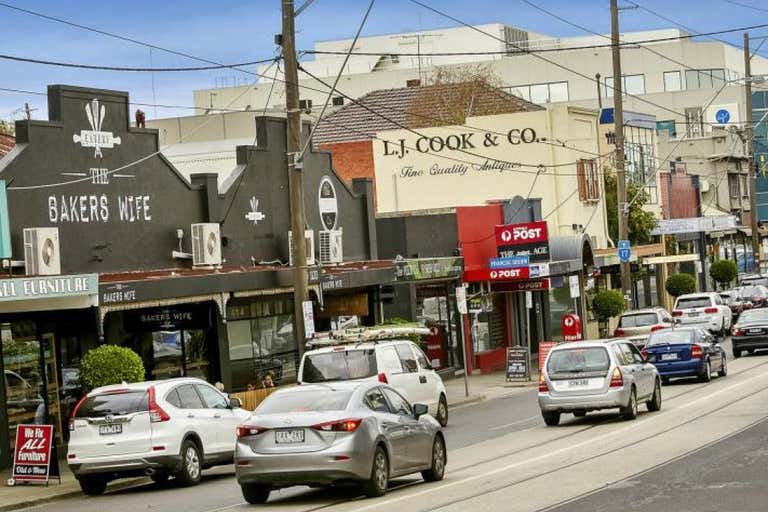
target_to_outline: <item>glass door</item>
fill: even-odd
[[[57,353],[55,345],[55,337],[53,333],[45,333],[40,336],[44,389],[43,396],[45,405],[46,413],[45,423],[53,425],[57,445],[62,446],[64,441],[63,436],[64,429],[66,428],[63,422],[62,413],[60,402],[61,394],[60,394]]]
[[[184,375],[190,377],[196,377],[208,381],[209,379],[209,361],[206,342],[206,334],[205,330],[199,329],[182,331],[184,362]]]

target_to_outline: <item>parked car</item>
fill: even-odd
[[[67,461],[85,494],[92,495],[103,493],[109,480],[146,474],[156,481],[163,481],[172,476],[182,485],[198,484],[203,469],[222,464],[230,464],[233,460],[236,427],[250,417],[250,412],[240,408],[240,402],[235,398],[229,399],[203,380],[191,378],[177,378],[166,380],[107,386],[95,389],[82,398],[73,411],[69,426],[70,432]]]
[[[437,481],[443,478],[447,456],[445,442],[440,424],[427,413],[427,405],[411,404],[391,386],[377,382],[335,382],[328,384],[309,384],[279,390],[269,396],[256,410],[252,418],[238,428],[235,455],[236,477],[246,501],[253,504],[266,502],[272,490],[295,485],[325,486],[348,483],[360,483],[367,496],[382,496],[387,490],[389,479],[418,472],[428,481]]]
[[[727,360],[725,352],[715,337],[706,330],[693,327],[682,327],[654,332],[650,337],[644,351],[648,361],[654,365],[665,384],[672,378],[683,377],[698,377],[701,382],[710,382],[713,371],[724,378],[727,374]]]
[[[755,285],[768,286],[768,276],[759,274],[746,274],[739,276],[739,286],[748,286]]]
[[[701,293],[685,294],[680,296],[676,299],[675,306],[672,314],[678,321],[682,325],[706,322],[710,331],[724,337],[730,328],[732,320],[731,308],[724,304],[720,296],[714,292],[703,292]]]
[[[732,321],[733,323],[745,309],[751,309],[752,306],[748,299],[742,297],[738,290],[733,290],[718,292],[724,304],[728,306],[731,309]]]
[[[410,401],[427,405],[430,413],[439,421],[442,426],[446,426],[448,421],[448,409],[447,394],[441,378],[431,366],[427,358],[417,345],[403,336],[398,339],[385,339],[379,340],[364,336],[371,341],[361,342],[355,335],[345,339],[342,335],[336,339],[328,339],[308,347],[317,347],[306,351],[303,356],[299,368],[298,383],[315,383],[354,380],[385,383],[395,388]],[[349,330],[353,333],[370,332],[362,330]]]
[[[751,285],[747,286],[737,287],[737,291],[742,298],[747,300],[752,304],[752,308],[759,308],[768,307],[768,287],[761,285]]]
[[[545,424],[552,426],[559,424],[562,413],[572,413],[577,417],[583,417],[588,411],[618,408],[622,417],[627,420],[636,419],[638,412],[638,403],[645,401],[649,411],[658,411],[661,406],[661,380],[655,367],[647,363],[635,345],[622,339],[566,343],[553,348],[548,355],[543,369],[540,373],[538,401]]]
[[[673,318],[664,308],[657,307],[652,308],[630,311],[623,313],[619,319],[618,325],[613,334],[616,337],[625,337],[630,339],[638,348],[642,348],[647,340],[647,336],[652,332],[669,327],[673,324]]]
[[[751,355],[757,349],[768,349],[768,309],[764,308],[746,311],[742,314],[732,330],[732,350],[735,358],[740,358],[744,349]]]

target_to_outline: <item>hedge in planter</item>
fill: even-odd
[[[681,273],[675,274],[668,277],[665,284],[665,289],[672,297],[676,298],[682,295],[696,292],[696,283],[694,277],[689,274]]]
[[[723,288],[725,288],[738,277],[738,270],[735,261],[723,259],[715,261],[710,267],[710,271],[709,272],[712,279]]]
[[[143,381],[145,377],[145,369],[142,361],[138,354],[130,349],[113,345],[103,345],[87,352],[82,360],[80,370],[80,378],[85,390],[90,390],[102,386],[125,382],[129,383]]]

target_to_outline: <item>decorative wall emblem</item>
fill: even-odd
[[[85,105],[85,110],[87,118],[92,130],[81,130],[80,134],[73,134],[73,141],[80,144],[84,148],[94,148],[94,157],[102,157],[102,149],[106,148],[110,149],[121,143],[121,138],[114,136],[112,132],[106,132],[101,130],[106,112],[105,106],[100,104],[98,99],[93,99],[90,103]]]
[[[336,192],[332,182],[328,176],[324,176],[320,182],[318,193],[318,206],[322,225],[324,229],[330,231],[336,229],[338,221],[338,204]]]
[[[259,221],[266,219],[266,215],[258,210],[259,205],[259,201],[254,195],[250,200],[250,205],[251,209],[245,216],[246,220],[252,221],[254,225],[257,225]]]

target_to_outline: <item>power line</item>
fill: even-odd
[[[768,13],[768,9],[758,7],[740,2],[733,0],[722,0],[725,2],[734,5],[754,10],[756,11]]]

